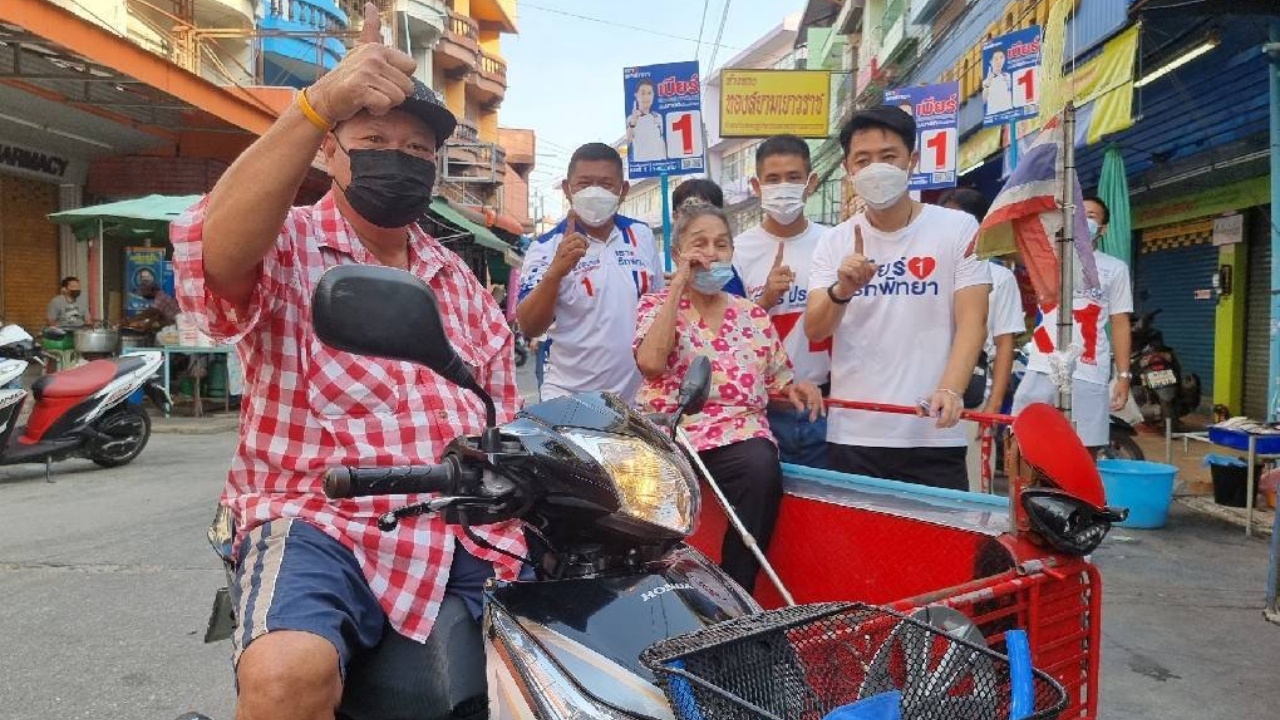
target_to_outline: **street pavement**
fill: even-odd
[[[1131,530],[1117,527],[1093,558],[1102,571],[1104,584],[1103,665],[1100,718],[1231,720],[1276,717],[1280,691],[1280,626],[1266,622],[1261,615],[1268,564],[1268,545],[1259,538],[1246,538],[1241,527],[1194,513],[1175,503],[1167,526],[1159,530]]]
[[[219,720],[230,720],[234,705],[229,642],[205,645],[202,638],[214,590],[224,583],[222,572],[204,537],[236,438],[233,432],[208,435],[157,433],[139,460],[124,469],[102,470],[82,460],[55,465],[53,484],[45,483],[42,467],[0,468],[0,636],[0,720],[41,720],[49,718],[170,719],[195,709]],[[1280,626],[1265,623],[1260,612],[1268,554],[1264,541],[1245,538],[1239,528],[1176,509],[1167,529],[1156,531],[1118,530],[1095,555],[1106,584],[1101,718],[1116,719],[1195,718],[1205,720],[1274,717],[1280,661]],[[528,369],[521,372],[522,388],[529,391]]]
[[[68,718],[172,720],[185,711],[200,710],[219,720],[232,718],[233,698],[229,643],[204,645],[203,635],[214,591],[225,583],[218,561],[204,538],[228,466],[236,435],[228,433],[212,436],[157,434],[134,464],[106,471],[82,459],[54,465],[52,484],[45,482],[42,466],[0,468],[0,639],[0,718],[18,720]]]

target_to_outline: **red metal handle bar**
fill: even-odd
[[[854,401],[829,398],[824,400],[825,406],[830,407],[896,414],[917,415],[917,407],[876,402]],[[986,413],[963,410],[960,415],[961,419],[975,422],[986,425],[994,424],[1011,425],[1015,419],[1012,415]],[[788,396],[774,395],[771,399],[790,403]]]

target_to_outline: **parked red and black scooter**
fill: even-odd
[[[95,360],[83,365],[39,378],[30,389],[36,401],[26,426],[16,427],[28,392],[12,384],[24,374],[30,362],[44,362],[46,357],[29,333],[14,324],[0,328],[0,389],[0,421],[0,465],[44,463],[47,475],[50,463],[82,456],[104,467],[117,467],[133,461],[145,448],[151,432],[151,421],[140,400],[144,394],[166,413],[170,411],[171,399],[154,378],[163,361],[160,352],[141,352],[118,358]]]

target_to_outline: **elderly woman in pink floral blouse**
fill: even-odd
[[[808,408],[815,419],[823,410],[821,392],[811,383],[794,383],[790,362],[766,311],[753,302],[722,290],[733,275],[731,233],[723,212],[709,205],[682,207],[672,246],[678,268],[665,291],[641,297],[634,352],[645,381],[640,392],[640,402],[645,412],[674,413],[680,383],[695,357],[703,354],[711,360],[713,373],[709,399],[700,414],[689,417],[684,427],[705,465],[716,479],[738,515],[762,548],[767,547],[776,519],[781,496],[781,471],[777,447],[765,417],[770,394],[785,395],[797,409]],[[747,590],[752,590],[759,567],[737,534],[728,532],[722,544],[722,569]]]

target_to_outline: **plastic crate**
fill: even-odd
[[[916,620],[885,609],[857,603],[832,603],[798,606],[742,617],[655,644],[643,653],[640,660],[656,674],[678,719],[685,720],[728,720],[765,718],[771,720],[820,720],[838,708],[895,690],[902,694],[901,709],[904,720],[1005,720],[1011,716],[1012,691],[1008,659],[987,648],[966,642]],[[1033,672],[1034,713],[1024,716],[1028,720],[1054,720],[1068,704],[1065,689],[1043,672]]]

